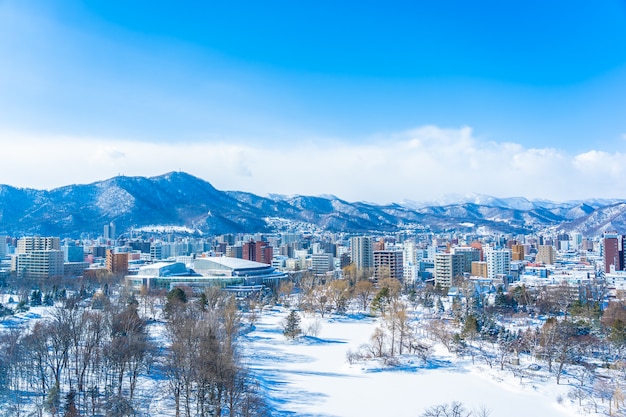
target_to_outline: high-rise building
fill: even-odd
[[[72,242],[66,242],[61,248],[64,254],[64,262],[84,262],[84,246],[76,245]]]
[[[471,273],[471,268],[472,262],[479,261],[480,259],[480,250],[469,246],[459,246],[451,248],[451,253],[457,254],[463,256],[463,272]]]
[[[12,257],[12,261],[11,270],[15,271],[17,275],[24,278],[39,279],[43,279],[58,276],[62,276],[64,272],[64,254],[60,249],[60,238],[56,237],[26,237],[19,240],[17,246],[17,254]]]
[[[243,244],[242,251],[242,259],[252,261],[268,264],[272,265],[271,264],[273,256],[273,247],[266,242],[261,240],[256,241],[252,240]]]
[[[448,253],[436,253],[434,261],[434,273],[435,285],[447,288],[451,287],[454,279],[463,275],[464,261],[463,255]]]
[[[612,232],[605,232],[603,237],[604,257],[604,272],[608,273],[619,270],[624,270],[624,236],[614,231]]]
[[[128,252],[117,253],[110,249],[108,249],[106,253],[106,269],[113,274],[126,274],[128,271]]]
[[[496,275],[509,275],[511,270],[510,263],[511,265],[511,251],[507,249],[499,249],[487,248],[484,253],[485,257],[485,262],[487,263],[488,273],[488,278],[492,279],[496,279]]]
[[[115,240],[116,238],[116,230],[115,225],[112,221],[108,224],[104,225],[103,232],[103,236],[105,240],[110,240],[108,239]]]
[[[487,262],[483,261],[474,261],[476,262],[472,262],[471,273],[472,276],[488,278],[488,271]]]
[[[243,254],[241,245],[227,245],[226,248],[225,252],[225,256],[229,257],[242,259]]]
[[[378,251],[373,251],[373,255],[374,279],[377,280],[384,278],[394,278],[402,281],[404,277],[403,266],[403,251],[398,250],[394,251],[390,250],[382,250]]]
[[[554,264],[555,260],[555,251],[553,246],[549,245],[539,245],[537,249],[537,253],[535,258],[535,262],[546,265],[550,265]]]
[[[46,237],[34,236],[32,237],[24,237],[18,240],[17,245],[17,253],[26,253],[31,252],[37,250],[61,250],[60,237]]]
[[[513,261],[523,261],[525,256],[525,246],[522,244],[513,244],[511,247],[511,257]]]
[[[324,274],[334,269],[334,256],[330,253],[316,253],[311,255],[311,266],[314,273],[319,274]]]
[[[0,235],[0,260],[5,258],[7,256],[8,250],[7,240],[7,236],[4,235]]]
[[[150,245],[150,259],[153,261],[157,261],[163,259],[163,247],[161,243],[159,242],[155,242]]]
[[[406,240],[403,244],[403,258],[404,282],[411,283],[416,281],[418,275],[419,269],[419,262],[423,256],[423,250],[418,250],[414,241]]]
[[[367,236],[359,236],[350,238],[351,250],[351,258],[353,263],[358,271],[369,269],[373,267],[373,247],[372,238]]]

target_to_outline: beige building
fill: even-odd
[[[488,271],[487,262],[481,261],[475,261],[477,262],[472,262],[471,269],[471,274],[472,276],[488,278]]]
[[[549,245],[539,245],[537,254],[535,260],[536,263],[540,263],[546,265],[550,265],[554,264],[555,260],[555,251],[553,246]]]
[[[515,244],[511,246],[511,257],[512,261],[523,261],[525,256],[525,246],[521,244]]]

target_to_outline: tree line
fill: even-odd
[[[0,416],[131,416],[150,415],[150,410],[144,408],[145,396],[154,394],[138,387],[143,376],[164,383],[177,416],[268,416],[268,409],[241,356],[239,341],[242,331],[241,314],[233,298],[219,291],[210,290],[197,300],[188,301],[183,290],[176,289],[165,295],[145,294],[137,296],[123,292],[114,297],[101,294],[89,297],[89,304],[79,294],[55,302],[55,306],[48,309],[49,315],[33,321],[32,326],[11,328],[0,334]],[[141,314],[141,303],[148,304],[147,298],[161,299],[164,306],[165,337],[155,337],[150,330],[158,324]],[[34,292],[35,305],[39,303],[40,292]]]

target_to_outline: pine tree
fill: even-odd
[[[300,335],[302,331],[300,327],[300,322],[301,320],[299,315],[296,310],[291,310],[285,321],[284,325],[283,334],[288,338],[292,340],[296,338]]]
[[[33,290],[30,297],[30,305],[33,306],[41,306],[42,304],[42,295],[41,291],[37,290]]]

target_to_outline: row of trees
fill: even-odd
[[[149,415],[149,410],[141,408],[150,405],[143,396],[151,394],[137,390],[138,384],[143,375],[165,382],[177,416],[261,416],[269,414],[263,400],[242,361],[238,341],[242,331],[241,317],[234,299],[218,291],[209,291],[198,300],[188,303],[184,291],[177,289],[166,295],[166,324],[148,320],[140,314],[140,303],[135,297],[125,294],[110,298],[103,294],[97,295],[99,309],[85,308],[78,298],[69,298],[50,309],[50,316],[38,320],[29,328],[14,328],[0,335],[0,415],[13,416],[32,415],[73,416],[84,415],[128,416]],[[165,326],[165,337],[155,338],[150,336],[151,326]]]
[[[5,410],[9,415],[20,416],[26,404],[32,404],[40,416],[45,411],[53,415],[95,414],[99,410],[111,409],[125,403],[127,409],[133,399],[139,374],[149,370],[154,350],[146,331],[145,322],[139,318],[133,305],[119,306],[120,310],[95,311],[82,309],[74,305],[54,308],[50,318],[38,321],[29,330],[15,329],[0,335],[0,368],[4,377],[0,382],[0,391],[5,397]]]
[[[212,291],[195,302],[188,302],[177,288],[174,293],[170,293],[167,307],[168,319],[166,327],[170,345],[164,363],[164,371],[167,377],[169,389],[175,401],[176,416],[220,416],[225,413],[230,416],[260,416],[267,415],[268,411],[257,386],[242,362],[238,342],[242,329],[241,314],[233,297],[225,297],[216,291]]]

